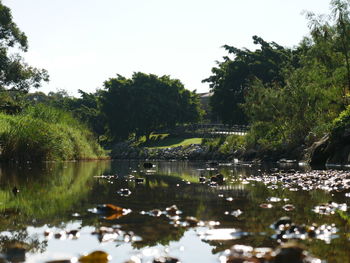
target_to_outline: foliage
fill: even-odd
[[[0,114],[0,121],[1,125],[0,134],[0,139],[1,151],[0,158],[4,160],[34,161],[57,160],[88,159],[94,159],[103,157],[104,153],[100,147],[94,140],[90,132],[82,125],[75,120],[67,113],[42,105],[30,108],[25,113],[15,116]]]
[[[132,78],[128,79],[119,75],[115,78],[110,79],[104,83],[105,89],[101,91],[101,110],[105,116],[111,137],[117,140],[125,139],[134,134],[137,138],[144,135],[148,138],[151,133],[159,129],[170,128],[180,123],[188,123],[196,121],[200,118],[200,112],[198,104],[198,99],[194,92],[187,91],[178,79],[172,79],[168,76],[159,77],[155,75],[138,72],[133,74]]]
[[[233,55],[233,60],[226,55],[223,62],[218,62],[218,66],[212,69],[213,75],[202,82],[209,82],[211,90],[213,93],[210,102],[213,111],[225,124],[247,124],[247,119],[240,105],[245,102],[245,95],[252,79],[258,78],[265,84],[276,84],[283,85],[285,81],[284,78],[284,69],[287,67],[295,67],[298,65],[297,56],[295,56],[292,50],[282,47],[274,42],[268,43],[258,36],[253,36],[254,44],[260,45],[260,49],[253,51],[246,49],[242,50],[228,45],[223,46],[229,55]]]
[[[309,77],[309,72],[303,69],[295,70],[288,80],[285,86],[281,87],[275,86],[271,87],[263,85],[261,81],[257,81],[250,87],[250,92],[246,97],[246,102],[244,108],[252,123],[249,138],[250,145],[254,146],[258,145],[264,149],[273,151],[279,149],[289,150],[295,147],[313,142],[316,138],[320,138],[328,129],[329,124],[339,111],[339,105],[333,103],[340,94],[331,89],[327,89],[313,83],[308,83],[305,79]]]
[[[348,105],[346,109],[342,112],[340,114],[332,123],[331,129],[331,135],[333,139],[339,138],[345,131],[346,130],[350,128],[350,105]]]
[[[327,16],[322,15],[318,16],[311,12],[307,13],[307,18],[309,19],[309,23],[312,45],[312,56],[309,57],[312,64],[318,64],[323,74],[332,79],[337,79],[336,86],[342,91],[342,96],[338,103],[342,103],[344,108],[347,104],[346,95],[350,90],[350,32],[350,9],[349,2],[345,0],[332,0],[331,3],[332,14]]]
[[[331,130],[332,122],[348,104],[350,85],[350,6],[348,1],[342,0],[331,0],[332,13],[328,16],[317,16],[312,13],[306,13],[309,21],[310,35],[302,40],[298,46],[292,49],[282,47],[273,42],[268,43],[254,35],[254,44],[258,44],[262,47],[254,51],[246,49],[241,50],[227,45],[223,46],[233,58],[225,57],[223,62],[218,63],[218,67],[212,69],[213,75],[204,81],[209,82],[213,93],[211,104],[214,112],[226,123],[243,123],[248,121],[250,125],[250,131],[246,138],[246,147],[253,148],[263,151],[290,152],[302,146],[308,146]],[[334,125],[345,127],[347,122],[344,113]],[[222,144],[222,142],[212,142],[211,148]]]
[[[231,135],[227,136],[222,136],[215,138],[206,138],[202,140],[202,145],[208,147],[209,152],[218,152],[222,154],[231,154],[235,151],[238,150],[242,150],[246,149],[246,140],[245,136],[237,135]]]
[[[99,103],[99,90],[94,93],[87,93],[81,90],[79,90],[81,97],[77,98],[75,97],[69,96],[68,92],[64,90],[58,90],[55,92],[49,92],[47,96],[45,93],[40,92],[30,93],[26,94],[25,99],[25,104],[30,105],[44,104],[64,111],[68,111],[77,119],[81,122],[87,125],[99,138],[105,134],[105,120],[100,110]]]
[[[28,91],[31,86],[39,87],[42,80],[48,81],[48,75],[46,71],[34,68],[25,63],[20,55],[15,53],[10,54],[10,49],[16,48],[24,52],[26,52],[28,48],[27,37],[17,26],[13,21],[12,18],[11,10],[0,2],[0,92],[4,92],[6,88],[19,91]]]

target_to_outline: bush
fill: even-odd
[[[239,150],[244,150],[246,147],[246,143],[245,136],[235,135],[231,135],[226,137],[223,136],[215,138],[209,139],[207,138],[203,139],[202,145],[208,147],[209,152],[218,152],[224,154],[232,154],[234,151]]]
[[[344,111],[340,113],[340,115],[333,121],[331,129],[332,129],[331,133],[331,137],[334,139],[335,139],[343,134],[345,130],[350,128],[350,104]]]

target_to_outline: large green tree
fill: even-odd
[[[226,45],[224,47],[232,57],[226,56],[223,62],[218,62],[218,66],[212,69],[213,75],[202,81],[208,82],[213,93],[210,103],[214,114],[227,124],[246,124],[248,120],[241,106],[245,101],[245,95],[248,91],[251,81],[257,78],[266,84],[272,84],[284,85],[284,68],[291,66],[297,66],[298,62],[297,58],[290,49],[287,49],[273,42],[270,43],[257,36],[253,36],[254,44],[260,45],[260,48],[253,51],[246,49],[240,49]]]
[[[133,134],[137,137],[145,135],[148,137],[154,130],[173,127],[177,124],[195,122],[200,118],[200,113],[198,99],[194,92],[189,91],[185,89],[183,84],[178,79],[172,79],[168,76],[159,76],[137,72],[129,79],[119,75],[115,78],[110,79],[104,83],[105,89],[101,91],[101,110],[107,121],[110,135],[115,139],[124,139]]]
[[[42,80],[47,80],[48,76],[46,71],[37,69],[26,64],[18,53],[13,53],[13,48],[17,48],[23,52],[26,52],[28,48],[28,43],[26,35],[22,32],[14,22],[10,9],[2,4],[0,0],[0,89],[11,89],[15,90],[28,91],[30,87],[39,87]]]
[[[350,73],[349,68],[350,46],[350,6],[348,0],[331,0],[332,13],[328,16],[317,16],[312,13],[306,13],[309,21],[310,33],[293,52],[298,55],[298,68],[287,67],[283,85],[273,85],[256,80],[250,87],[245,97],[244,109],[251,122],[251,141],[265,149],[279,150],[283,149],[288,151],[301,145],[309,145],[329,131],[333,119],[338,116],[348,103]]]
[[[327,16],[325,15],[318,15],[318,16],[311,12],[306,13],[309,21],[310,33],[312,41],[314,45],[314,56],[326,71],[330,78],[337,78],[338,82],[337,85],[341,90],[343,98],[342,97],[343,109],[348,103],[346,97],[350,90],[350,5],[349,0],[331,0],[331,14]]]
[[[42,81],[48,81],[48,75],[46,70],[34,68],[25,63],[19,52],[26,52],[28,48],[28,43],[26,35],[22,32],[14,22],[10,9],[2,4],[1,0],[0,1],[0,110],[1,110],[11,113],[15,113],[21,110],[23,106],[21,100],[23,93],[28,92],[31,87],[39,87]]]

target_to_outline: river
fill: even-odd
[[[10,262],[24,262],[37,263],[64,260],[60,262],[107,262],[106,260],[84,261],[82,256],[97,251],[102,251],[109,255],[109,262],[125,262],[131,259],[135,262],[163,262],[160,257],[178,259],[183,263],[225,262],[235,250],[229,251],[234,245],[243,245],[250,258],[252,249],[265,247],[275,249],[292,240],[294,245],[303,248],[313,262],[345,263],[350,261],[350,190],[340,186],[346,184],[350,176],[340,171],[321,171],[320,174],[342,174],[337,182],[338,188],[328,189],[327,185],[332,177],[320,181],[310,168],[239,165],[226,164],[210,166],[202,162],[155,162],[153,167],[145,169],[142,162],[130,161],[92,161],[87,162],[44,163],[37,166],[31,163],[0,165],[0,245],[2,256]],[[215,183],[214,176],[220,172],[226,180]]]

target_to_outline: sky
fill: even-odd
[[[210,76],[212,68],[227,54],[222,46],[226,44],[240,48],[256,49],[252,41],[252,35],[257,35],[268,41],[273,41],[283,46],[290,47],[296,46],[308,32],[308,22],[302,12],[306,10],[318,14],[329,13],[329,0],[123,0],[2,0],[2,3],[11,9],[14,21],[28,37],[29,49],[23,56],[29,65],[48,70],[51,81],[39,89],[45,93],[65,88],[71,96],[78,96],[78,89],[88,92],[94,92],[97,88],[102,88],[105,81],[119,74],[129,78],[137,71],[159,75],[169,75],[173,78],[180,79],[187,89],[199,92],[208,92],[209,84],[201,81]]]

